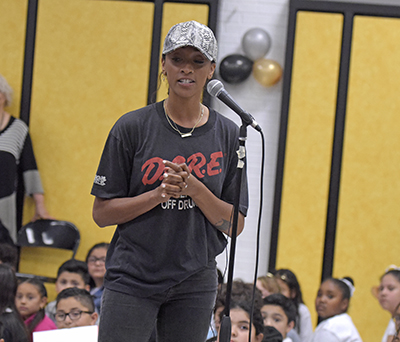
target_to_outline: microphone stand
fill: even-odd
[[[242,119],[242,124],[240,128],[239,141],[239,148],[237,152],[238,156],[236,191],[234,202],[234,210],[232,228],[230,253],[227,284],[225,305],[224,310],[224,314],[221,320],[219,340],[221,342],[229,342],[231,339],[231,321],[229,316],[230,314],[230,305],[232,289],[233,275],[234,264],[237,235],[237,229],[239,213],[240,194],[243,170],[245,163],[244,161],[246,152],[245,149],[245,142],[247,138],[247,123],[246,125]]]

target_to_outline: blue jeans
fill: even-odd
[[[156,324],[157,327],[157,342],[205,342],[217,291],[217,275],[215,266],[204,269],[166,291],[146,298],[141,298],[105,289],[103,294],[103,298],[99,329],[99,342],[148,342]]]

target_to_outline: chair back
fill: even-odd
[[[72,258],[74,259],[80,242],[80,233],[76,226],[70,222],[58,220],[45,220],[38,220],[24,225],[19,231],[17,237],[17,246],[44,247],[56,248],[70,250],[73,252]]]

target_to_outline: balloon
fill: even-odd
[[[239,83],[243,81],[249,77],[252,72],[253,63],[250,59],[245,56],[238,54],[234,54],[226,57],[221,61],[219,68],[220,75],[223,80],[229,83]]]
[[[271,45],[271,39],[268,33],[264,30],[260,28],[254,28],[247,31],[244,35],[242,39],[242,47],[244,52],[247,57],[254,61],[263,57],[267,54],[270,49]]]
[[[281,79],[282,73],[282,69],[280,65],[276,61],[262,58],[254,62],[253,67],[253,75],[256,80],[262,85],[266,87],[271,86],[275,84]]]

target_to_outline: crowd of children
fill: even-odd
[[[109,243],[100,243],[93,246],[89,251],[85,262],[74,259],[67,260],[59,267],[55,284],[57,299],[49,303],[45,284],[38,278],[17,279],[16,273],[18,256],[18,250],[12,245],[0,245],[0,342],[30,342],[34,340],[34,333],[44,331],[94,325],[98,324],[98,320],[101,307],[101,298],[103,287],[103,280],[105,273],[105,258]]]
[[[271,273],[258,277],[255,290],[252,284],[237,280],[232,283],[229,315],[231,342],[363,342],[349,314],[347,313],[354,290],[354,282],[350,277],[325,279],[319,287],[315,301],[315,309],[319,319],[319,323],[313,332],[310,312],[303,301],[301,288],[296,276],[290,269],[280,269]],[[16,341],[21,342],[32,341],[33,332],[96,325],[101,311],[101,301],[105,271],[105,260],[109,243],[100,243],[95,245],[88,251],[85,262],[74,259],[68,260],[59,267],[55,285],[57,299],[48,304],[46,288],[41,280],[34,278],[16,280],[17,252],[8,246],[0,246],[0,342]],[[377,289],[376,295],[382,308],[390,313],[391,317],[381,342],[399,341],[400,337],[400,268],[391,267],[380,277],[380,285]],[[220,342],[221,320],[226,315],[225,308],[227,286],[223,282],[222,274],[219,274],[220,284],[214,310],[208,342],[215,341]]]

